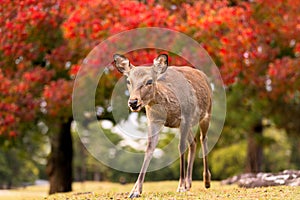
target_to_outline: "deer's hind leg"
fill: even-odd
[[[188,159],[187,167],[186,180],[186,190],[189,191],[192,185],[192,175],[194,160],[195,160],[196,148],[197,144],[194,136],[192,131],[190,129],[188,137],[189,146]]]
[[[208,163],[207,156],[208,152],[207,137],[207,132],[209,127],[210,119],[210,115],[208,114],[205,118],[201,120],[199,124],[200,124],[200,139],[202,148],[203,160],[203,164],[204,168],[203,173],[203,178],[204,184],[206,188],[210,188],[211,175],[208,167]]]

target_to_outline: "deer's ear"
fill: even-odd
[[[153,67],[154,71],[158,73],[158,74],[162,74],[163,73],[167,70],[168,66],[168,55],[166,54],[161,54],[156,58],[154,59],[153,63]]]
[[[118,71],[122,73],[122,74],[127,73],[135,66],[131,65],[130,61],[124,56],[119,54],[114,54],[113,57],[114,60],[114,64]]]

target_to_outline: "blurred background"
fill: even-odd
[[[276,172],[286,169],[300,169],[300,0],[270,0],[192,1],[174,0],[168,1],[154,0],[144,1],[90,0],[47,0],[43,1],[31,0],[16,1],[0,0],[0,154],[0,188],[5,189],[50,182],[50,193],[70,191],[72,182],[90,180],[119,182],[123,183],[135,181],[137,175],[114,170],[100,163],[90,155],[82,144],[74,127],[72,112],[72,92],[74,80],[83,60],[94,47],[106,38],[126,30],[141,27],[163,27],[187,34],[202,45],[218,66],[225,84],[227,99],[227,117],[219,142],[208,156],[213,180],[220,180],[244,172]],[[139,145],[129,143],[116,130],[116,123],[112,117],[110,100],[113,87],[121,75],[115,69],[109,69],[98,83],[105,86],[97,90],[95,107],[106,136],[115,144],[137,152],[143,151]],[[177,161],[171,165],[158,171],[148,173],[145,180],[177,180],[179,176],[179,165]],[[150,63],[157,55],[156,50],[146,49],[127,54],[133,64]],[[202,179],[202,159],[195,160],[193,179]],[[171,54],[171,65],[183,65],[185,61]],[[165,145],[175,136],[171,132],[163,138],[158,147]],[[86,123],[82,125],[91,130],[95,128],[95,124],[90,122],[87,115]],[[118,161],[122,165],[126,164],[126,159]],[[133,118],[138,121],[143,119]]]

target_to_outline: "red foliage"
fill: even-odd
[[[300,20],[299,16],[300,10],[300,1],[284,1],[277,0],[273,1],[261,1],[250,3],[241,1],[237,1],[235,6],[229,6],[228,1],[221,1],[208,3],[200,1],[196,2],[193,6],[189,5],[184,5],[186,17],[182,17],[180,24],[177,29],[187,33],[201,42],[206,49],[219,63],[224,82],[228,85],[237,82],[255,88],[257,92],[264,96],[268,96],[272,98],[277,98],[283,96],[287,100],[294,96],[300,88],[299,81],[300,77],[298,71],[299,71],[300,37]],[[267,86],[266,81],[273,87]]]
[[[177,30],[186,33],[201,43],[219,66],[225,83],[229,85],[236,82],[255,88],[258,93],[273,98],[283,97],[287,100],[294,98],[299,91],[300,37],[300,1],[283,1],[278,0],[249,2],[241,1],[235,1],[236,5],[229,5],[229,1],[194,1],[193,5],[185,3],[178,4],[175,8],[164,4],[160,5],[153,0],[143,3],[139,1],[95,0],[66,1],[48,0],[43,1],[31,0],[13,1],[1,0],[0,36],[0,111],[0,135],[11,137],[20,135],[18,123],[29,122],[41,115],[61,118],[71,116],[71,97],[73,80],[83,59],[95,45],[112,35],[128,29],[143,27],[163,27]],[[158,52],[154,50],[129,52],[128,55],[135,65],[150,63]],[[184,60],[177,57],[171,57],[171,64],[186,64]],[[94,66],[99,67],[96,62]]]
[[[1,83],[0,88],[0,128],[0,135],[4,135],[11,138],[21,134],[20,124],[32,122],[38,116],[41,111],[40,105],[43,100],[43,91],[45,86],[53,79],[55,79],[65,73],[65,62],[71,57],[67,55],[68,49],[66,42],[60,41],[62,37],[59,34],[60,26],[63,20],[64,14],[66,3],[62,3],[52,0],[42,2],[34,0],[25,0],[17,2],[2,0],[0,10],[1,15],[0,22],[0,30],[1,34],[0,41],[0,79]]]
[[[46,107],[45,112],[51,116],[56,117],[65,117],[65,118],[69,117],[69,116],[71,112],[71,98],[73,87],[73,83],[69,81],[62,79],[60,79],[56,81],[52,81],[47,85],[46,85],[43,92],[43,96],[46,103]]]
[[[276,59],[274,62],[269,64],[268,74],[269,76],[269,80],[272,91],[270,94],[272,98],[278,98],[278,96],[282,96],[286,101],[296,98],[295,95],[299,94],[300,90],[300,78],[299,80],[300,74],[300,59],[292,59],[288,57],[285,57],[281,59]]]

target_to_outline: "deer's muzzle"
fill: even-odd
[[[138,100],[136,99],[129,99],[128,104],[132,111],[138,111],[140,107],[140,105],[138,105]]]

